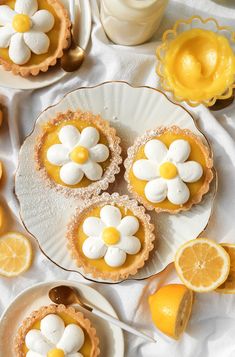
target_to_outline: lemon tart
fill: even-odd
[[[149,215],[146,214],[144,207],[138,205],[135,200],[131,200],[126,196],[119,196],[118,192],[111,195],[105,193],[101,196],[92,198],[79,207],[71,221],[68,225],[67,235],[68,241],[68,246],[74,259],[78,267],[82,267],[86,274],[91,274],[93,278],[98,278],[115,282],[126,278],[131,275],[135,275],[140,268],[144,266],[150,252],[153,248],[153,242],[155,238],[154,232],[154,226],[151,224]]]
[[[87,198],[95,194],[99,194],[101,190],[106,190],[110,182],[114,181],[116,175],[120,170],[119,166],[122,162],[121,155],[120,140],[116,134],[115,129],[110,127],[108,122],[104,120],[97,115],[77,110],[76,112],[69,111],[65,113],[60,113],[54,120],[42,126],[42,131],[37,140],[35,151],[36,168],[49,185],[61,191],[67,195],[75,195],[83,198]]]
[[[134,196],[141,203],[148,209],[155,209],[156,212],[163,212],[176,213],[190,209],[192,205],[200,202],[204,194],[208,192],[210,183],[213,177],[213,162],[209,148],[204,143],[199,136],[186,129],[181,129],[173,125],[172,127],[160,128],[146,132],[145,135],[137,139],[133,146],[128,151],[128,156],[124,164],[126,169],[125,178],[128,183],[128,189]]]
[[[80,312],[75,311],[75,309],[71,307],[66,307],[63,305],[48,305],[50,306],[45,306],[34,312],[27,318],[23,321],[15,339],[15,357],[89,357],[96,357],[100,354],[99,345],[99,340],[96,334],[96,330],[91,324],[89,320]]]
[[[37,75],[41,72],[46,72],[50,66],[56,65],[57,59],[63,55],[63,51],[68,45],[68,41],[70,37],[70,23],[67,11],[59,0],[7,0],[0,7],[0,63],[6,70],[22,76]]]

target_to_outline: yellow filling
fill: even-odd
[[[228,40],[224,37],[210,31],[199,29],[192,29],[182,33],[169,44],[164,63],[164,67],[165,75],[168,81],[170,88],[174,90],[176,96],[185,98],[194,101],[200,101],[214,97],[214,96],[223,94],[228,87],[234,82],[235,68],[235,57],[231,48]]]
[[[89,210],[89,211],[84,217],[81,221],[77,229],[77,236],[76,249],[80,252],[81,258],[85,263],[89,262],[89,265],[94,266],[98,270],[102,272],[106,271],[111,272],[119,271],[121,269],[125,269],[131,266],[137,262],[139,258],[139,254],[141,251],[138,254],[132,255],[127,254],[126,262],[120,267],[111,267],[107,265],[103,258],[95,260],[87,258],[84,254],[82,250],[83,243],[87,239],[87,235],[83,232],[83,224],[84,220],[88,217],[100,217],[100,211],[102,206],[98,207],[95,207]],[[140,240],[141,244],[141,250],[145,247],[145,233],[144,226],[139,219],[140,224],[139,229],[134,235]],[[121,210],[122,217],[127,216],[136,216],[129,209],[120,206],[116,206]]]
[[[77,146],[79,147],[74,148],[70,155],[71,160],[75,162],[76,163],[80,164],[84,164],[89,158],[89,152],[87,148],[81,146]]]
[[[176,167],[173,163],[169,162],[164,162],[160,167],[160,176],[165,179],[172,179],[177,176],[178,172]]]
[[[114,227],[107,227],[103,229],[102,236],[103,241],[108,245],[113,245],[118,243],[120,239],[120,234],[118,230]]]
[[[22,14],[16,14],[13,19],[12,25],[15,31],[18,32],[23,33],[29,31],[31,27],[31,21],[28,15]]]
[[[188,161],[192,160],[198,162],[202,166],[204,173],[201,178],[201,179],[196,182],[192,183],[186,183],[190,191],[190,197],[192,198],[200,190],[204,183],[205,175],[206,163],[206,159],[202,150],[192,137],[186,135],[180,134],[175,134],[171,132],[166,132],[159,136],[155,138],[160,140],[169,148],[170,144],[174,141],[180,139],[187,140],[191,147],[191,152]],[[152,206],[157,207],[164,209],[175,209],[180,207],[179,205],[175,205],[168,200],[167,198],[163,201],[159,203],[154,203],[150,202],[146,199],[144,191],[147,181],[141,180],[135,177],[131,168],[129,175],[130,184],[138,195],[140,195],[146,202],[151,204]],[[139,149],[134,159],[136,161],[142,159],[147,159],[144,152],[144,144]]]
[[[65,355],[64,351],[56,348],[51,350],[50,350],[47,355],[47,357],[65,357]]]
[[[47,152],[50,147],[55,144],[61,144],[59,139],[58,134],[62,127],[69,124],[75,126],[80,132],[86,127],[91,126],[95,127],[94,125],[86,121],[82,120],[78,119],[63,121],[55,125],[48,124],[46,128],[46,132],[41,150],[40,151],[40,157],[43,164],[49,176],[57,183],[61,185],[73,188],[86,187],[92,182],[84,176],[82,180],[78,184],[74,185],[66,185],[60,178],[60,167],[52,164],[47,160]],[[100,138],[99,143],[109,146],[108,140],[102,132],[97,128],[99,130]],[[98,164],[102,166],[104,173],[110,162],[110,157],[104,162]],[[85,156],[83,150],[83,158]],[[73,155],[77,158],[75,154]]]

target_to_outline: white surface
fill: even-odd
[[[55,67],[51,67],[46,73],[42,73],[35,77],[31,76],[26,78],[19,76],[14,75],[6,71],[0,65],[0,86],[17,89],[35,89],[45,87],[50,85],[60,80],[68,74],[65,72],[56,65]],[[86,49],[89,41],[91,29],[91,12],[90,5],[88,0],[75,0],[76,4],[76,8],[78,19],[78,37],[77,41],[80,46],[84,49]],[[62,0],[65,6],[69,9],[68,0]]]
[[[206,16],[216,16],[222,25],[230,25],[234,27],[235,5],[233,0],[221,0],[220,4],[229,4],[229,8],[210,0],[171,0],[160,29],[157,35],[150,43],[133,48],[117,46],[109,42],[103,31],[98,15],[96,2],[92,0],[93,26],[91,41],[88,47],[88,55],[79,72],[79,77],[71,75],[51,88],[47,88],[32,92],[17,92],[1,89],[1,96],[8,105],[11,117],[9,122],[10,132],[6,122],[0,130],[0,156],[7,170],[7,183],[1,187],[0,196],[0,202],[5,198],[15,220],[9,228],[16,228],[24,232],[23,228],[17,224],[18,204],[13,193],[13,176],[17,162],[19,145],[27,134],[31,132],[34,123],[39,113],[49,105],[57,103],[65,93],[81,86],[93,85],[108,80],[125,80],[137,86],[146,84],[155,87],[159,84],[155,74],[155,48],[163,30],[170,27],[179,16],[184,18],[196,13]],[[120,319],[126,322],[130,322],[137,328],[143,327],[154,334],[158,341],[156,348],[149,344],[125,334],[126,338],[126,357],[234,357],[235,313],[235,296],[226,296],[213,293],[200,295],[196,293],[192,317],[188,328],[181,341],[173,341],[159,333],[150,323],[149,311],[146,302],[146,298],[149,292],[165,282],[164,277],[167,276],[167,282],[177,281],[174,271],[169,275],[167,270],[158,277],[149,281],[137,282],[130,281],[114,286],[102,284],[94,284],[95,289],[101,292],[112,304],[118,312]],[[234,188],[235,176],[235,104],[229,108],[216,114],[216,118],[211,115],[207,109],[201,107],[195,110],[199,114],[198,123],[209,139],[213,148],[216,166],[219,176],[219,185],[213,217],[204,235],[213,238],[218,241],[231,242],[235,243],[235,192]],[[48,261],[35,246],[35,256],[34,263],[31,269],[21,277],[12,280],[0,278],[0,311],[2,312],[19,292],[37,282],[59,279],[69,279],[85,282],[78,274],[65,272]],[[138,309],[139,299],[143,293],[143,309]],[[128,97],[125,104],[128,106]],[[0,357],[4,357],[0,352]]]
[[[159,126],[167,126],[176,125],[182,128],[187,128],[198,135],[203,136],[196,127],[190,114],[181,107],[172,103],[161,93],[149,88],[134,88],[125,83],[117,82],[111,82],[92,88],[83,88],[69,94],[57,105],[43,112],[39,117],[33,133],[25,141],[21,149],[19,159],[19,166],[17,171],[15,191],[20,203],[22,220],[29,232],[36,237],[41,248],[50,259],[66,270],[82,272],[71,258],[70,252],[62,248],[67,245],[66,234],[67,225],[79,205],[79,200],[73,197],[67,198],[46,186],[38,171],[35,170],[34,149],[36,139],[41,132],[42,125],[55,117],[57,112],[65,112],[69,109],[75,110],[79,109],[101,115],[105,119],[111,121],[111,125],[115,127],[122,141],[121,144],[125,155],[126,151],[133,143],[135,138],[149,129],[153,129]],[[162,271],[174,258],[177,248],[188,240],[196,238],[203,230],[207,224],[211,213],[215,191],[215,185],[211,185],[210,193],[206,195],[201,204],[193,206],[191,210],[177,215],[173,215],[164,213],[157,215],[151,211],[151,215],[157,234],[157,242],[149,260],[145,265],[133,278],[139,279],[145,278]],[[122,174],[116,177],[115,183],[112,187],[112,192],[118,192],[122,194],[129,194]],[[128,97],[128,106],[125,104]],[[92,275],[86,275],[91,279]]]
[[[61,281],[44,283],[36,285],[26,290],[16,297],[16,298],[4,313],[0,321],[0,350],[1,356],[8,357],[14,356],[14,337],[23,320],[29,316],[32,312],[52,303],[48,296],[49,290],[56,286],[63,285],[68,285],[76,288],[87,303],[116,318],[118,317],[110,302],[105,299],[101,294],[89,286],[75,282],[69,282],[61,280]],[[122,330],[118,327],[97,317],[93,314],[81,308],[76,305],[76,309],[84,314],[90,320],[97,331],[97,335],[100,340],[101,357],[124,357],[124,340]],[[12,321],[14,318],[14,326],[12,326]]]

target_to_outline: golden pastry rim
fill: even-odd
[[[82,329],[86,331],[91,341],[92,347],[91,353],[90,357],[96,357],[100,354],[99,343],[99,338],[97,337],[96,330],[92,325],[89,319],[86,318],[81,312],[77,311],[72,307],[67,307],[61,304],[59,305],[50,304],[52,305],[42,307],[37,310],[32,312],[27,318],[23,320],[22,324],[18,330],[17,334],[15,338],[14,349],[15,349],[16,357],[25,357],[25,354],[23,350],[23,347],[25,343],[25,339],[26,335],[37,321],[42,320],[46,316],[50,314],[65,313],[76,321]]]
[[[68,47],[70,39],[71,34],[70,32],[71,24],[67,10],[62,3],[58,0],[46,0],[55,10],[57,15],[64,24],[65,28],[64,33],[61,33],[56,52],[52,55],[47,57],[42,63],[34,65],[28,66],[27,67],[27,63],[23,65],[19,65],[12,62],[9,62],[0,56],[0,63],[6,71],[10,71],[15,75],[19,75],[23,77],[27,77],[31,75],[36,76],[41,72],[47,72],[50,67],[56,65],[58,59],[62,57],[64,49]]]
[[[151,210],[155,210],[156,213],[165,212],[173,214],[176,214],[183,211],[188,211],[194,205],[200,203],[203,197],[209,190],[211,182],[214,176],[212,169],[213,167],[213,162],[211,150],[203,142],[199,135],[194,134],[191,130],[187,129],[182,129],[179,127],[174,125],[169,127],[163,127],[163,126],[153,129],[147,130],[143,136],[137,137],[133,145],[128,149],[127,153],[127,157],[124,162],[124,166],[126,170],[124,177],[128,185],[128,190],[134,197],[138,201],[145,206],[146,209]],[[137,193],[130,182],[129,178],[129,174],[134,162],[136,154],[141,146],[146,144],[151,138],[161,135],[169,131],[178,134],[182,134],[191,137],[194,141],[201,149],[206,161],[206,169],[204,183],[201,187],[198,193],[196,194],[180,207],[179,208],[171,209],[156,207],[149,202]]]
[[[62,185],[54,181],[47,172],[40,157],[40,152],[44,138],[47,133],[47,128],[42,128],[42,131],[37,138],[34,150],[34,157],[36,165],[36,170],[38,171],[48,187],[56,189],[56,191],[61,192],[66,196],[71,196],[87,199],[93,195],[97,195],[102,191],[107,190],[109,185],[115,181],[115,177],[120,171],[120,166],[122,162],[121,152],[121,148],[120,144],[121,140],[116,134],[116,130],[112,127],[110,125],[108,121],[103,119],[100,115],[96,115],[90,112],[84,112],[78,109],[75,111],[68,110],[67,112],[61,112],[52,120],[42,125],[48,125],[52,126],[64,121],[76,120],[77,115],[84,116],[78,119],[94,123],[98,130],[105,136],[108,141],[110,154],[109,158],[110,162],[100,180],[94,181],[87,186],[76,188],[71,188],[65,185]]]
[[[132,276],[136,274],[138,270],[144,266],[149,257],[150,252],[154,249],[154,242],[158,236],[154,233],[155,227],[151,222],[151,218],[143,206],[140,206],[136,200],[131,199],[126,195],[121,196],[117,193],[109,194],[105,192],[101,196],[95,197],[86,201],[76,209],[76,212],[70,221],[67,226],[67,233],[66,235],[68,242],[67,246],[70,252],[72,259],[76,262],[77,267],[82,268],[85,274],[91,274],[93,278],[99,278],[103,280],[108,280],[114,282],[127,279],[130,275]],[[122,207],[127,207],[140,221],[144,228],[145,234],[144,240],[145,242],[144,248],[137,254],[141,257],[136,263],[124,268],[120,267],[118,271],[101,271],[94,266],[89,264],[86,257],[76,248],[77,232],[77,227],[90,210],[91,209],[102,204],[116,204]]]

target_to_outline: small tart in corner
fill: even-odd
[[[54,66],[59,58],[63,56],[63,50],[68,47],[70,36],[70,22],[68,13],[63,4],[58,0],[6,0],[0,7],[0,64],[3,65],[4,69],[11,72],[16,75],[20,75],[24,77],[31,75],[35,76],[42,72],[46,72],[50,66]]]
[[[139,269],[144,266],[150,252],[154,247],[153,242],[155,238],[154,232],[154,227],[150,221],[150,217],[145,211],[144,207],[138,205],[137,201],[130,200],[128,196],[119,196],[118,192],[111,195],[105,193],[102,195],[91,199],[84,202],[83,206],[78,208],[67,229],[68,247],[78,267],[82,267],[86,275],[91,273],[91,277],[114,282],[125,279],[136,274]]]
[[[15,357],[25,357],[30,354],[30,356],[51,357],[68,357],[72,356],[87,357],[96,357],[100,355],[99,342],[95,328],[92,326],[90,321],[80,312],[75,311],[75,309],[71,307],[66,307],[63,305],[51,305],[42,307],[38,310],[33,312],[30,316],[23,321],[21,326],[18,330],[15,340]]]
[[[110,127],[108,122],[104,120],[99,116],[77,110],[76,112],[69,111],[65,113],[59,113],[55,119],[50,122],[43,125],[41,134],[38,136],[35,148],[35,155],[36,169],[41,173],[42,177],[49,185],[64,193],[66,196],[71,195],[81,198],[88,198],[94,195],[98,195],[102,190],[106,190],[111,182],[114,182],[115,176],[120,170],[120,165],[122,161],[121,154],[120,140],[114,128]]]
[[[190,209],[192,205],[200,203],[204,194],[208,192],[210,184],[213,178],[213,162],[211,153],[207,145],[205,145],[201,138],[189,130],[180,128],[176,126],[170,127],[162,127],[148,131],[141,137],[137,138],[133,146],[128,149],[128,156],[124,164],[126,169],[125,178],[128,183],[128,189],[138,201],[142,203],[147,209],[151,210],[155,209],[156,212],[166,212],[175,214],[181,211],[185,211]]]

